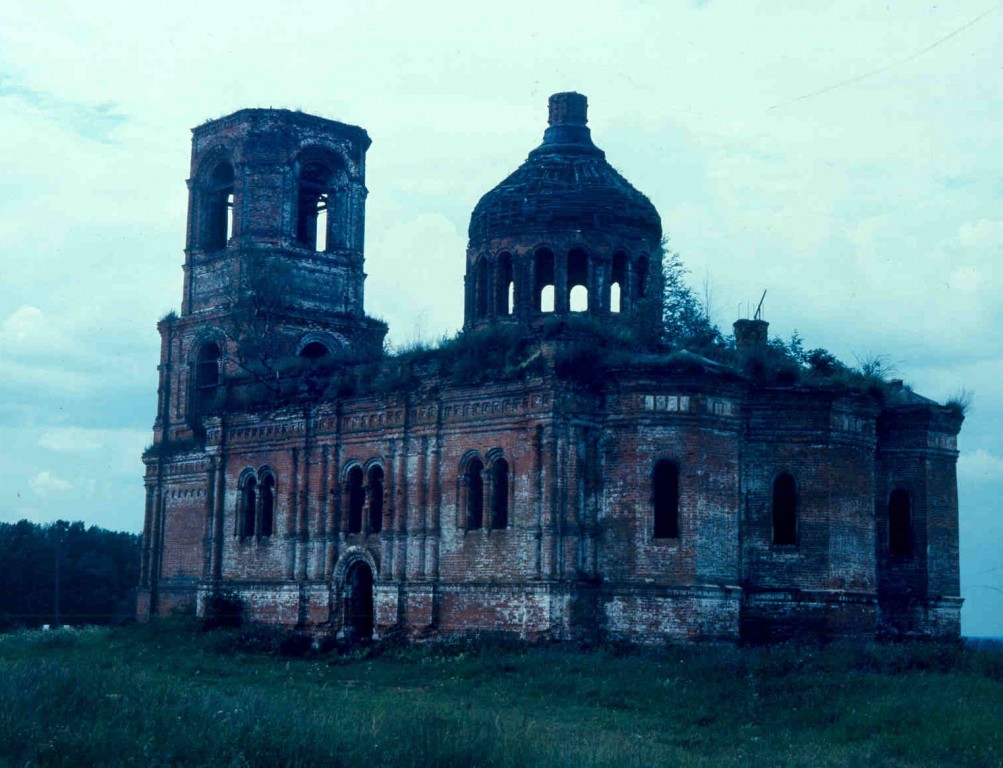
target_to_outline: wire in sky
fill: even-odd
[[[1003,2],[997,4],[977,17],[968,22],[924,48],[905,57],[875,69],[842,81],[830,85],[817,90],[771,106],[769,111],[805,100],[863,80],[915,59],[930,51],[976,24],[996,11],[1003,6]]]

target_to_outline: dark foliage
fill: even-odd
[[[229,590],[215,590],[206,597],[204,610],[203,627],[206,631],[237,628],[243,624],[243,602],[237,594]]]
[[[764,386],[816,385],[856,390],[883,399],[886,379],[891,370],[883,357],[869,357],[852,368],[823,347],[806,350],[796,331],[789,341],[773,337],[763,349],[738,353],[732,336],[725,336],[709,317],[708,299],[700,299],[684,280],[687,272],[678,253],[663,250],[663,290],[640,301],[662,303],[661,324],[651,306],[635,305],[619,323],[586,314],[547,317],[533,329],[507,323],[445,337],[433,343],[418,342],[402,349],[387,348],[381,358],[361,358],[354,352],[338,352],[312,361],[301,357],[273,358],[270,349],[244,350],[239,367],[241,373],[225,381],[208,412],[259,411],[338,398],[367,395],[387,397],[441,384],[464,385],[519,379],[542,374],[551,364],[556,376],[597,388],[606,381],[609,369],[628,363],[636,353],[673,352],[662,362],[697,373],[705,369],[698,359],[678,355],[684,351],[739,370]],[[269,301],[247,304],[247,332],[264,339],[268,336]]]
[[[702,354],[725,347],[724,337],[709,316],[709,307],[695,295],[686,283],[685,276],[688,272],[679,254],[664,248],[663,242],[663,261],[664,281],[662,313],[665,340],[675,348],[683,348]]]
[[[279,646],[279,651],[282,656],[300,658],[307,656],[313,649],[313,639],[309,634],[301,633],[293,633],[282,639]]]
[[[108,531],[95,526],[87,528],[82,522],[69,523],[61,521],[48,525],[39,525],[23,520],[14,524],[0,523],[0,630],[18,626],[35,627],[45,624],[109,624],[125,622],[134,615],[135,588],[139,579],[140,537],[135,534]]]

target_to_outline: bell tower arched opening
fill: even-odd
[[[583,249],[577,248],[570,251],[568,255],[567,268],[568,273],[567,278],[569,308],[571,312],[587,312],[590,308],[589,283],[589,258]]]
[[[314,161],[306,164],[303,168],[300,175],[297,226],[297,239],[301,244],[318,252],[328,251],[331,220],[328,215],[330,201],[333,170],[325,163]]]
[[[225,160],[218,163],[210,175],[207,188],[204,193],[202,247],[207,251],[215,251],[225,248],[233,234],[234,176],[233,166]]]
[[[534,272],[535,276],[533,298],[535,312],[553,312],[555,304],[554,298],[555,282],[555,271],[554,254],[549,249],[541,248],[535,252]]]

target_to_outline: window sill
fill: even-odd
[[[785,556],[796,556],[800,554],[799,545],[795,544],[771,544],[771,551],[773,554]]]

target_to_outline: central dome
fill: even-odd
[[[570,92],[552,95],[549,104],[549,124],[542,143],[518,169],[480,199],[472,214],[468,233],[471,247],[487,246],[495,239],[509,240],[520,235],[534,237],[559,230],[608,232],[615,229],[626,235],[659,241],[662,233],[660,217],[648,198],[637,190],[606,161],[604,152],[593,144],[587,122],[587,100],[584,95]]]
[[[533,322],[543,314],[565,315],[576,312],[606,316],[642,306],[641,299],[660,296],[661,278],[660,249],[662,231],[660,218],[652,203],[606,161],[605,153],[593,144],[587,122],[587,97],[570,91],[549,97],[549,124],[542,142],[516,171],[480,199],[471,216],[467,254],[465,328],[473,328],[500,321]],[[657,303],[647,302],[647,312],[658,313]]]

